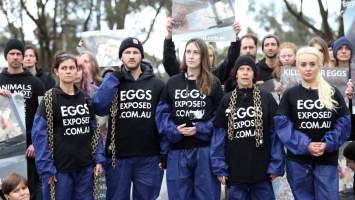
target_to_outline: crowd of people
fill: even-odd
[[[129,37],[120,42],[119,57],[124,64],[101,78],[98,64],[94,55],[89,52],[83,52],[76,56],[66,52],[58,52],[53,59],[52,69],[58,81],[38,67],[38,55],[32,46],[25,47],[18,39],[10,39],[5,46],[4,55],[8,65],[0,74],[0,95],[9,96],[13,93],[23,93],[25,98],[28,180],[15,173],[6,176],[1,186],[5,199],[86,199],[97,199],[98,177],[105,174],[107,191],[106,198],[116,200],[139,199],[152,200],[158,198],[165,170],[169,199],[176,200],[216,200],[221,198],[221,184],[227,186],[227,199],[275,200],[272,181],[285,174],[295,200],[327,199],[338,200],[339,177],[338,170],[338,155],[340,146],[355,137],[351,132],[351,107],[343,98],[343,92],[351,103],[353,88],[350,78],[344,91],[340,91],[323,78],[321,72],[322,67],[349,68],[354,51],[351,42],[343,36],[329,45],[320,37],[311,38],[307,46],[299,48],[290,41],[282,41],[275,35],[267,35],[260,41],[264,58],[257,61],[258,39],[252,33],[239,37],[241,26],[237,21],[232,25],[237,39],[230,44],[226,58],[217,65],[215,49],[200,38],[192,38],[186,43],[182,60],[177,58],[172,37],[173,19],[169,18],[166,26],[167,34],[164,40],[163,65],[170,78],[166,83],[154,75],[152,65],[144,59],[143,45],[137,38]],[[286,90],[281,83],[281,69],[286,66],[295,67],[301,78],[300,84]],[[343,152],[349,167],[355,169],[355,153],[354,142],[350,142]],[[270,79],[276,79],[275,91],[280,95],[279,103],[270,93],[258,87]],[[102,132],[97,122],[99,116],[107,116],[107,132]]]

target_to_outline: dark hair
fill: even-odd
[[[76,57],[72,54],[71,54],[64,52],[57,52],[55,55],[54,59],[53,68],[54,69],[58,69],[59,65],[66,60],[73,60],[75,62],[75,66],[78,68]]]
[[[258,40],[256,36],[250,33],[248,33],[244,35],[240,38],[240,42],[242,43],[242,40],[246,38],[252,39],[254,42],[255,46],[259,45],[258,44]]]
[[[187,72],[186,57],[186,47],[191,43],[195,44],[199,50],[200,52],[201,64],[200,62],[201,70],[200,74],[196,82],[197,83],[197,87],[202,94],[208,95],[211,93],[212,89],[213,80],[213,76],[210,69],[211,64],[210,63],[208,53],[208,48],[205,42],[201,39],[197,38],[192,38],[194,39],[191,39],[186,43],[185,50],[183,58],[183,62],[181,64],[181,68],[183,72]]]
[[[29,50],[29,49],[33,51],[34,52],[37,63],[38,63],[39,59],[39,56],[37,50],[36,51],[35,47],[28,45],[25,47],[25,51]]]
[[[313,45],[318,44],[321,46],[323,53],[322,51],[323,55],[323,66],[328,65],[329,65],[330,61],[330,58],[328,48],[328,44],[320,37],[313,37],[308,43],[309,46],[313,47]]]
[[[264,44],[266,39],[272,38],[276,40],[277,46],[280,46],[280,38],[279,40],[278,36],[270,34],[268,35],[267,35],[263,38],[261,46],[262,46],[262,50],[264,50]]]
[[[232,80],[236,80],[237,73],[240,66],[245,65],[249,66],[252,69],[253,73],[253,83],[255,83],[257,79],[257,72],[255,60],[254,58],[248,55],[240,55],[236,61],[235,61],[233,69],[231,71],[230,75]]]
[[[3,180],[1,187],[2,191],[5,195],[9,195],[20,183],[22,183],[26,186],[28,186],[27,180],[22,176],[16,173],[11,173],[10,175],[6,176]]]

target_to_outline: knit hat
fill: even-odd
[[[261,46],[263,51],[264,49],[264,43],[266,39],[270,38],[274,38],[276,40],[277,46],[280,46],[280,40],[278,36],[274,35],[270,35],[272,34],[268,35],[267,35],[263,38]]]
[[[6,44],[4,50],[4,55],[5,59],[7,59],[7,55],[9,51],[13,49],[17,49],[17,50],[21,51],[21,52],[24,57],[25,47],[24,49],[24,44],[20,41],[17,39],[12,38],[14,39],[9,39]]]
[[[123,57],[122,56],[123,51],[128,48],[133,47],[137,48],[140,52],[143,59],[144,57],[144,52],[142,43],[136,38],[131,37],[127,37],[129,38],[124,39],[121,43],[119,50],[119,58]]]
[[[348,46],[351,51],[351,58],[353,54],[353,46],[350,40],[349,41],[346,37],[342,36],[344,37],[341,37],[334,41],[332,48],[333,52],[333,55],[335,59],[336,57],[337,51],[342,47],[340,46],[344,45]]]
[[[254,73],[254,78],[253,82],[257,81],[256,80],[257,70],[255,61],[252,57],[245,55],[241,55],[243,56],[239,56],[235,63],[233,71],[233,76],[234,74],[233,78],[237,77],[236,76],[236,74],[240,66],[245,65],[247,65],[251,67]]]
[[[346,147],[344,148],[343,155],[347,158],[351,160],[355,161],[355,141],[350,141],[352,142],[348,143]]]

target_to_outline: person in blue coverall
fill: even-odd
[[[223,94],[220,82],[210,71],[207,46],[203,40],[194,38],[188,41],[186,45],[182,65],[182,72],[171,77],[168,81],[162,93],[161,98],[156,113],[156,121],[158,125],[159,132],[162,136],[162,146],[168,149],[167,164],[167,181],[168,195],[170,200],[188,200],[192,199],[209,200],[213,200],[220,199],[220,185],[211,170],[210,159],[210,142],[213,130],[213,126],[212,122],[214,118],[216,109]]]
[[[105,152],[107,159],[105,166],[105,170],[107,186],[107,191],[106,198],[109,200],[123,200],[130,199],[131,185],[133,185],[133,199],[155,200],[159,195],[163,175],[163,171],[159,169],[160,155],[160,138],[155,121],[155,112],[161,92],[164,86],[163,82],[154,75],[152,67],[149,63],[142,61],[144,54],[142,43],[136,38],[129,37],[122,41],[119,51],[119,57],[123,63],[120,70],[107,75],[93,97],[93,103],[96,113],[101,116],[109,114],[109,128],[107,136]]]
[[[50,199],[50,187],[54,184],[56,200],[85,199],[87,200],[94,199],[93,192],[93,175],[98,176],[103,170],[102,165],[105,160],[104,155],[103,142],[100,134],[96,130],[96,119],[90,102],[90,98],[77,88],[74,84],[78,67],[74,56],[66,53],[60,53],[56,55],[53,68],[55,73],[59,79],[59,85],[48,91],[45,96],[51,99],[51,103],[47,104],[43,98],[36,114],[32,130],[32,141],[36,150],[36,164],[38,173],[42,179],[42,191],[43,199]],[[92,139],[98,143],[92,147]],[[52,133],[50,134],[48,130],[52,126]]]
[[[286,91],[280,102],[277,114],[274,118],[275,127],[278,136],[287,149],[286,162],[286,166],[287,178],[294,196],[295,200],[335,200],[339,199],[338,194],[339,185],[338,164],[338,149],[349,137],[351,128],[350,113],[341,94],[338,89],[332,86],[324,80],[321,74],[321,69],[323,61],[323,56],[319,51],[312,47],[305,47],[298,50],[296,57],[296,64],[297,70],[302,79],[302,83],[291,88]]]
[[[214,123],[214,131],[211,144],[211,160],[213,172],[222,184],[227,185],[227,196],[229,200],[263,199],[268,200],[274,200],[275,197],[271,182],[276,176],[282,176],[284,172],[284,151],[283,146],[275,132],[273,124],[273,117],[277,109],[277,103],[271,94],[260,90],[255,84],[256,78],[256,65],[254,60],[249,56],[241,56],[237,59],[233,72],[237,85],[235,89],[224,96],[219,106]]]

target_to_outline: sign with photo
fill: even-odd
[[[274,79],[270,79],[266,81],[259,85],[259,89],[267,92],[271,93],[274,98],[278,104],[280,101],[280,94],[279,96],[275,90],[275,87],[277,83],[277,80],[273,78]]]
[[[355,0],[351,0],[353,1],[344,1],[343,4],[345,11],[343,15],[344,27],[345,36],[350,40],[353,46],[353,49],[355,49]],[[352,83],[355,84],[355,53],[353,52],[351,67],[351,73]],[[352,114],[355,114],[355,104],[354,93],[353,91],[352,106]]]
[[[192,38],[197,37],[203,39],[207,41],[231,41],[235,40],[235,35],[231,26],[235,19],[235,0],[173,0],[172,9],[172,16],[174,20],[173,37],[173,41],[186,41]]]
[[[355,87],[355,63],[354,61],[351,65],[351,76],[352,82],[354,85]],[[355,114],[355,94],[354,96],[355,91],[353,89],[352,102],[352,111],[353,113],[351,114]]]
[[[346,102],[348,102],[345,92],[346,85],[348,81],[349,74],[349,70],[350,69],[346,68],[322,67],[321,71],[322,75],[324,79],[339,90],[343,96]],[[281,67],[281,83],[283,86],[285,90],[294,86],[301,83],[301,78],[296,69],[296,67],[290,67],[286,66],[288,67]]]
[[[27,167],[25,155],[26,145],[25,111],[24,103],[24,99],[22,95],[18,94],[14,94],[9,97],[0,96],[0,184],[1,186],[1,181],[4,177],[12,172],[17,172],[27,178]]]
[[[119,48],[123,39],[136,35],[124,30],[108,30],[106,31],[90,31],[81,33],[81,39],[77,47],[77,51],[80,53],[88,51],[95,55],[96,59],[98,62],[99,67],[107,67],[120,66],[122,63],[119,57]]]

